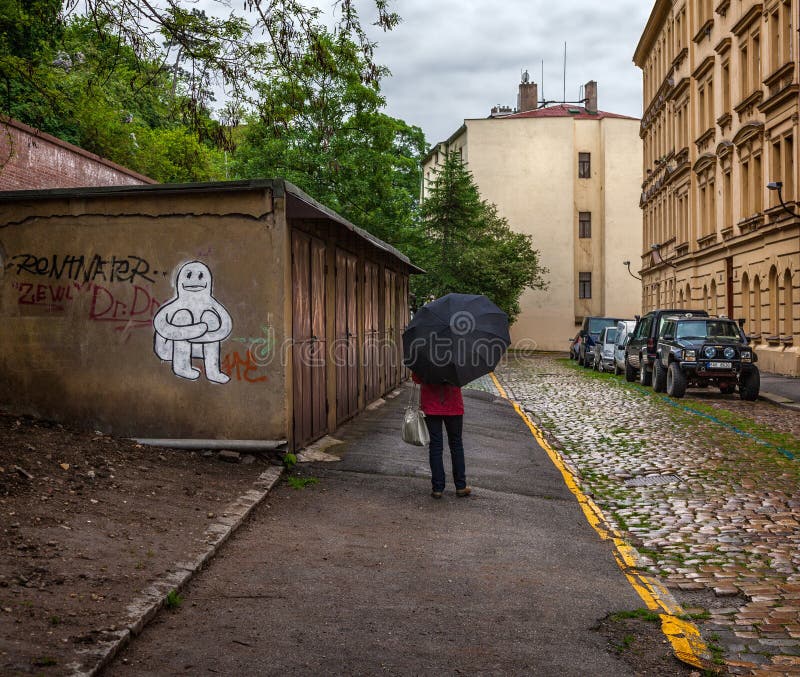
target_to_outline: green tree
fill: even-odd
[[[41,40],[39,49],[29,51],[24,58],[6,52],[0,55],[0,69],[6,76],[0,83],[0,93],[5,84],[4,110],[8,115],[79,146],[164,182],[210,180],[224,177],[220,134],[213,135],[222,126],[206,114],[202,134],[198,134],[199,125],[188,118],[181,87],[176,95],[175,81],[162,70],[159,64],[139,61],[132,49],[82,16],[59,25],[58,41]],[[35,77],[19,77],[22,63]],[[5,46],[11,50],[12,41],[6,41]]]
[[[511,322],[520,314],[519,298],[526,288],[542,290],[547,288],[546,276],[549,271],[541,265],[538,251],[534,249],[531,236],[512,231],[505,218],[500,216],[495,205],[482,200],[473,178],[462,162],[460,153],[450,152],[429,187],[429,193],[422,205],[422,218],[429,246],[419,252],[418,263],[427,270],[427,274],[413,279],[413,289],[419,300],[452,292],[484,294],[508,314]]]
[[[158,63],[164,72],[180,77],[185,86],[185,104],[193,124],[202,123],[205,111],[214,100],[214,88],[221,85],[228,95],[237,100],[249,100],[251,85],[258,80],[294,71],[301,55],[314,54],[321,69],[330,61],[326,42],[319,37],[326,34],[321,10],[312,2],[305,0],[243,0],[242,9],[232,10],[228,0],[214,0],[215,7],[228,15],[220,18],[217,11],[206,12],[195,7],[192,0],[64,0],[64,12],[82,11],[97,25],[106,27],[132,50],[137,59],[144,64]],[[379,79],[380,71],[372,62],[375,45],[367,36],[353,0],[335,0],[330,4],[336,20],[334,29],[335,35],[356,43],[369,67],[365,73],[368,79]],[[389,0],[371,0],[377,14],[374,24],[388,31],[399,22],[399,16],[389,9]]]
[[[366,77],[369,66],[355,43],[330,34],[319,37],[330,62],[320,67],[318,54],[310,53],[297,60],[294,71],[259,83],[257,111],[245,128],[231,168],[237,178],[270,177],[285,178],[342,215],[379,237],[401,248],[406,248],[418,227],[416,219],[420,176],[419,163],[426,146],[423,132],[381,112],[384,102],[377,81]]]

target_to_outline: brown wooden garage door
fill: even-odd
[[[364,365],[365,393],[365,403],[373,402],[380,397],[380,366],[382,361],[381,350],[381,339],[379,323],[379,294],[380,290],[379,265],[367,262],[365,266],[364,296],[365,312]]]
[[[337,424],[353,416],[358,410],[358,351],[359,331],[357,319],[357,278],[356,273],[357,257],[340,249],[336,249],[336,291],[335,344],[334,357],[336,365],[336,386]]]
[[[326,346],[325,319],[325,267],[326,251],[324,242],[298,231],[294,231],[292,237],[293,333],[293,419],[294,447],[298,448],[327,433]]]

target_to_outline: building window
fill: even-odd
[[[579,155],[579,163],[578,172],[579,178],[591,178],[591,168],[590,153],[586,152],[580,152]]]
[[[727,61],[722,64],[722,113],[728,113],[731,107],[730,84],[730,63]]]
[[[591,280],[591,272],[579,272],[579,287],[578,292],[579,299],[592,299]]]
[[[591,212],[579,212],[579,238],[591,238]]]

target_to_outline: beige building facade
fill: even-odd
[[[448,152],[458,152],[472,174],[483,199],[493,202],[514,231],[531,234],[542,264],[549,269],[547,291],[525,290],[520,301],[521,313],[511,330],[513,347],[565,351],[584,315],[602,315],[629,318],[640,311],[640,283],[630,275],[622,261],[637,261],[642,246],[641,217],[638,204],[641,181],[639,119],[597,111],[596,82],[586,84],[586,105],[562,104],[538,108],[535,83],[521,83],[517,110],[498,108],[486,119],[468,119],[448,140],[435,145],[423,161],[423,198],[435,178],[437,166],[443,163]]]
[[[763,371],[800,375],[800,324],[797,319],[800,300],[800,219],[795,215],[797,194],[798,82],[798,0],[772,0],[761,3],[744,0],[657,0],[633,58],[643,72],[644,112],[641,127],[644,155],[641,203],[644,219],[644,244],[641,255],[642,303],[645,310],[661,306],[696,308],[745,320],[745,330],[754,344]]]

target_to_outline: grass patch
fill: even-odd
[[[771,445],[788,451],[796,457],[800,457],[800,440],[791,434],[777,432],[763,424],[725,409],[720,409],[700,402],[693,402],[686,407],[702,414],[716,418],[724,424],[753,436]]]
[[[642,608],[638,609],[616,612],[609,617],[614,621],[619,621],[627,619],[635,619],[644,620],[650,622],[660,622],[661,620],[660,615],[657,613],[648,609]]]
[[[621,653],[630,649],[634,642],[635,638],[633,635],[628,634],[623,636],[620,642],[614,645],[616,653]]]
[[[294,489],[299,490],[318,483],[319,479],[315,477],[310,477],[288,476],[286,479],[287,483]]]
[[[169,609],[176,609],[180,606],[183,601],[183,597],[175,590],[171,590],[168,594],[165,601],[165,606]]]

